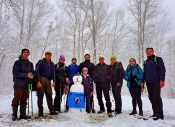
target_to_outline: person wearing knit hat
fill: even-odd
[[[100,55],[99,58],[104,58],[104,56],[102,55]]]
[[[109,117],[112,117],[111,103],[110,98],[109,92],[110,86],[110,67],[103,61],[105,60],[103,56],[100,56],[99,58],[99,62],[94,68],[94,73],[93,78],[96,85],[96,90],[98,102],[100,109],[98,112],[98,113],[102,113],[105,112],[105,109],[102,97],[102,93],[103,94],[106,101],[106,105],[107,111]]]
[[[88,68],[84,67],[82,70],[82,72],[87,71],[88,73]]]
[[[60,60],[64,60],[65,62],[65,56],[64,55],[60,55],[59,60],[60,62]]]
[[[49,51],[47,51],[46,50],[45,55],[50,54],[52,55],[53,54]]]
[[[112,55],[110,58],[110,60],[116,60],[117,59],[115,55]]]
[[[60,55],[59,60],[57,64],[55,64],[55,72],[56,82],[55,91],[56,95],[55,93],[54,104],[55,110],[59,112],[57,113],[61,112],[61,99],[59,98],[62,98],[63,92],[64,90],[65,92],[64,88],[69,88],[69,86],[70,81],[69,81],[68,76],[68,68],[65,64],[65,57],[64,55]],[[69,82],[69,83],[68,83],[68,80]]]
[[[93,82],[92,78],[88,73],[88,68],[86,67],[85,66],[82,70],[82,75],[83,79],[82,84],[84,87],[84,92],[86,103],[86,112],[89,113],[91,112],[91,109],[90,102],[91,104],[90,100],[93,93]]]
[[[112,80],[111,78],[112,91],[115,101],[115,108],[114,110],[115,114],[120,114],[122,111],[122,105],[121,90],[123,82],[124,71],[123,66],[121,62],[117,62],[116,57],[117,56],[112,55],[110,59],[111,63],[110,62],[111,74]]]

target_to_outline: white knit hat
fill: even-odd
[[[88,68],[85,67],[81,70],[83,71],[81,72],[86,71],[88,72]]]

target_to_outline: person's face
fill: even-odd
[[[152,49],[148,49],[147,48],[146,53],[148,57],[153,55],[154,53],[154,51]]]
[[[84,58],[85,60],[90,61],[90,56],[88,55],[87,54]]]
[[[27,59],[29,55],[29,53],[26,49],[22,54],[22,58]]]
[[[60,59],[59,62],[63,64],[65,61],[64,59]]]
[[[85,69],[83,72],[83,75],[87,75],[88,73]]]
[[[111,64],[113,64],[117,61],[114,59],[109,60],[111,61]]]
[[[130,59],[129,62],[130,66],[133,66],[135,63],[136,62],[132,59]]]
[[[47,61],[51,60],[51,58],[52,54],[46,54],[45,57]]]
[[[77,62],[77,60],[72,60],[72,64],[76,64]]]
[[[102,65],[104,62],[104,58],[101,57],[100,59],[99,57],[99,61]]]

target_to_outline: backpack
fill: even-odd
[[[116,68],[118,69],[120,67],[117,65],[120,65],[118,64],[122,62],[117,62]],[[123,77],[125,75],[125,71],[122,65],[123,73]]]
[[[157,68],[157,74],[160,74],[160,69],[158,65],[157,60],[158,57],[156,55],[154,58],[154,63],[156,64]],[[143,66],[143,70],[144,68],[145,63],[146,65],[147,60],[145,60]]]
[[[34,77],[36,77],[36,75],[40,66],[43,64],[43,59],[40,60],[36,63],[35,68],[36,68],[34,72]]]

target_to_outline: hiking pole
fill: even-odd
[[[32,84],[28,84],[28,87],[29,95],[31,91],[31,104],[32,116],[33,118],[33,105],[32,92]],[[29,114],[29,104],[28,106],[28,116]],[[29,103],[29,97],[28,99],[28,105]]]

